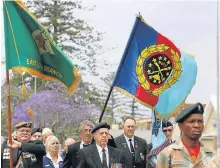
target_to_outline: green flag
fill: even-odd
[[[6,65],[6,69],[12,69],[13,72],[27,72],[32,75],[48,80],[58,80],[65,84],[70,92],[74,91],[80,81],[81,77],[77,70],[75,66],[62,51],[58,48],[56,44],[45,29],[43,27],[37,20],[33,14],[29,12],[25,5],[20,1],[4,1],[4,21],[5,43]]]

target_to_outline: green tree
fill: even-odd
[[[43,26],[45,26],[50,34],[61,49],[71,58],[73,62],[78,64],[78,67],[81,71],[81,73],[90,73],[93,75],[98,75],[96,69],[97,65],[97,61],[96,57],[101,51],[101,46],[99,42],[102,38],[102,33],[98,32],[92,27],[84,20],[76,16],[78,13],[86,10],[88,15],[94,9],[88,9],[82,6],[80,1],[72,1],[50,0],[47,1],[41,0],[38,1],[27,1],[26,3],[29,8],[36,16]]]
[[[110,97],[108,103],[107,107],[105,111],[105,119],[112,123],[116,123],[116,117],[120,116],[119,115],[118,110],[123,104],[123,99],[124,99],[123,95],[116,91],[116,89],[113,89]],[[106,101],[107,97],[113,81],[115,73],[114,72],[110,72],[104,77],[100,79],[104,82],[104,86],[100,87],[105,89],[101,90],[103,91],[100,91],[101,95],[100,99],[101,99],[103,103],[101,107],[103,109],[105,101]]]
[[[135,118],[141,117],[147,115],[149,112],[149,108],[142,105],[135,99],[133,98],[128,98],[124,103],[123,110],[126,112],[123,114],[129,115]]]
[[[96,57],[101,49],[99,42],[102,38],[102,34],[96,31],[90,26],[82,19],[75,17],[75,13],[80,10],[86,10],[86,8],[82,7],[80,1],[57,1],[51,0],[49,1],[25,1],[30,10],[36,15],[38,19],[45,27],[55,41],[68,57],[77,65],[80,70],[81,74],[85,74],[98,75],[96,70],[97,62]],[[39,79],[35,80],[34,77],[24,73],[23,76],[25,86],[28,88],[28,92],[30,96],[34,94],[35,88],[37,92],[44,90],[50,90],[54,87],[62,94],[64,98],[68,100],[75,105],[80,105],[79,95],[83,95],[81,97],[86,102],[91,105],[96,104],[100,105],[99,96],[100,96],[95,86],[88,82],[81,81],[78,92],[85,92],[85,94],[80,94],[76,95],[67,93],[62,91],[63,88],[61,88],[52,81],[47,81]],[[11,111],[13,112],[15,107],[27,100],[21,95],[21,88],[22,84],[21,79],[21,73],[17,74],[13,74],[10,78],[11,94]],[[7,113],[6,94],[5,90],[6,86],[5,82],[3,82],[2,89],[2,118],[1,117],[2,125],[2,135],[5,135],[7,132]],[[62,127],[61,131],[66,128]],[[89,8],[88,12],[92,12]],[[36,80],[36,88],[35,86],[35,82]]]

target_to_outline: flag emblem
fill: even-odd
[[[124,52],[113,82],[112,86],[116,87],[117,90],[126,95],[135,99],[146,106],[156,111],[157,117],[162,118],[169,118],[182,108],[182,105],[190,92],[196,81],[197,71],[197,65],[194,57],[179,50],[179,48],[175,46],[175,44],[166,37],[147,24],[141,16],[137,16],[136,20]]]
[[[181,74],[181,67],[180,58],[179,54],[172,49],[164,44],[160,44],[158,45],[153,45],[149,47],[146,47],[141,53],[137,60],[136,70],[137,78],[141,86],[147,91],[156,96],[160,94],[165,90],[167,89],[175,83]]]
[[[36,43],[39,50],[40,55],[42,55],[47,52],[51,54],[52,55],[54,55],[54,53],[50,43],[47,38],[42,32],[40,29],[36,29],[38,30],[34,30],[32,33],[32,35]]]

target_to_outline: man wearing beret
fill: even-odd
[[[171,143],[175,142],[172,140],[173,128],[173,124],[168,120],[163,120],[162,125],[162,129],[168,140],[169,138],[170,142]]]
[[[176,123],[177,122],[182,134],[180,140],[172,144],[164,149],[159,155],[157,161],[157,167],[160,168],[185,167],[192,168],[203,168],[207,167],[208,164],[210,159],[211,159],[209,154],[208,156],[208,151],[211,151],[206,149],[205,149],[199,140],[202,134],[204,126],[203,115],[204,111],[203,107],[201,103],[196,104],[188,107],[182,110],[178,115],[176,119]]]
[[[31,141],[40,140],[42,140],[42,128],[33,128],[31,132]]]
[[[146,140],[143,139],[134,135],[136,127],[136,122],[134,118],[132,117],[127,117],[124,122],[123,126],[124,134],[120,135],[120,136],[115,138],[114,140],[115,140],[116,147],[123,151],[127,156],[129,158],[129,162],[128,164],[135,168],[145,168],[146,166],[146,160],[147,148],[147,144]]]
[[[68,146],[68,149],[65,157],[63,163],[63,168],[76,168],[79,162],[79,150],[83,148],[85,148],[93,143],[93,137],[92,133],[91,133],[94,126],[94,125],[91,121],[87,120],[85,120],[80,123],[79,129],[81,140],[81,141],[75,143]]]
[[[128,167],[128,165],[126,165],[128,161],[128,159],[124,153],[118,149],[107,145],[108,143],[110,125],[107,123],[101,123],[97,125],[96,125],[92,131],[94,137],[95,143],[94,143],[86,148],[81,149],[79,152],[80,161],[78,167],[76,168],[102,168],[123,167]]]
[[[43,157],[44,154],[45,156],[45,148],[42,142],[43,141],[30,141],[31,135],[31,131],[32,123],[28,122],[21,122],[16,125],[15,126],[16,130],[16,134],[17,140],[12,139],[12,144],[9,144],[6,140],[3,145],[4,145],[2,149],[1,166],[3,168],[9,168],[10,164],[9,159],[10,159],[9,152],[9,147],[13,148],[12,149],[13,167],[18,168],[41,168],[43,165],[42,161]]]
[[[168,120],[163,120],[162,123],[162,129],[167,138],[170,142],[170,143],[165,146],[164,147],[164,148],[175,142],[175,141],[172,140],[173,128],[173,124]],[[153,155],[148,155],[147,159],[146,163],[147,161],[146,166],[147,164],[146,168],[152,168],[154,167],[150,164],[150,160],[148,158],[152,156]],[[152,143],[149,143],[147,146],[148,149],[147,150],[149,154],[150,154],[150,153],[152,149]],[[155,155],[159,154],[160,153],[162,149],[161,150],[157,150],[157,153]]]

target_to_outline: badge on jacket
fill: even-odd
[[[141,160],[145,160],[145,158],[143,154],[141,152],[140,155]]]

